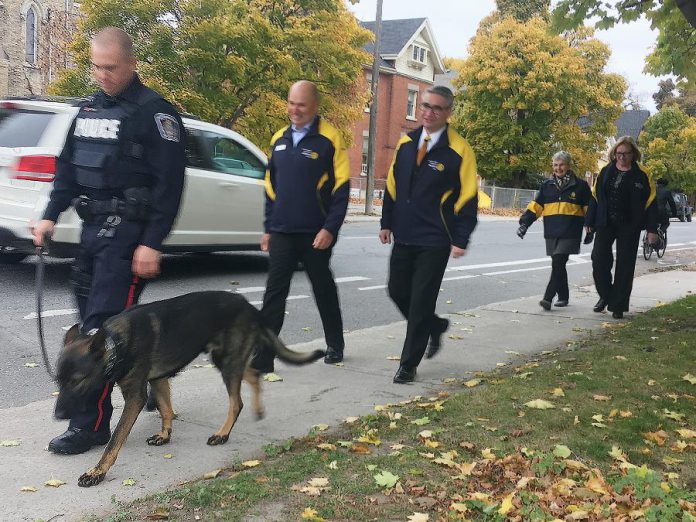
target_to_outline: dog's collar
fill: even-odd
[[[120,349],[124,343],[123,339],[119,334],[104,327],[106,335],[105,338],[105,357],[106,361],[103,373],[104,377],[109,381],[115,382],[125,375],[124,366],[124,359],[122,356],[123,351]]]

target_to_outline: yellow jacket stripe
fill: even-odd
[[[266,169],[264,181],[265,189],[267,196],[273,201],[275,201],[276,197],[275,191],[271,183],[270,170]],[[272,151],[276,141],[284,134],[288,127],[288,125],[274,134],[270,142],[270,147]]]
[[[475,156],[473,150],[466,140],[465,140],[450,127],[447,130],[448,134],[449,146],[453,150],[462,158],[459,173],[461,189],[457,200],[454,205],[454,209],[455,215],[459,213],[466,203],[476,196],[478,192],[477,179],[477,169]]]
[[[534,200],[532,200],[528,205],[527,209],[535,214],[537,219],[541,217],[544,209],[544,206],[538,203]]]
[[[332,189],[332,194],[344,184],[349,182],[350,176],[350,170],[348,157],[342,137],[337,129],[322,119],[320,119],[318,132],[329,139],[332,143],[334,147],[334,159],[333,157],[335,183]]]
[[[387,177],[386,187],[389,194],[394,202],[396,199],[396,183],[393,170],[396,160],[397,155],[401,146],[402,145],[411,141],[411,139],[408,135],[404,135],[399,141],[396,147],[393,160],[389,169]]]
[[[574,203],[564,202],[552,202],[554,203],[549,203],[543,206],[542,216],[546,216],[563,215],[584,217],[587,211],[587,206]]]

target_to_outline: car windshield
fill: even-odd
[[[54,114],[49,112],[45,112],[17,109],[0,108],[0,147],[32,147],[37,146],[43,133]]]

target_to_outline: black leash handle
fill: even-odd
[[[37,326],[39,342],[45,367],[50,377],[55,381],[55,374],[49,360],[44,338],[42,318],[42,299],[44,283],[45,265],[45,261],[44,256],[48,249],[48,245],[51,239],[49,234],[45,233],[43,236],[42,246],[36,246],[36,253],[38,260],[36,267],[36,277],[35,286],[36,292]]]

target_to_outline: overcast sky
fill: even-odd
[[[383,20],[426,17],[430,20],[441,54],[447,57],[465,58],[467,54],[468,42],[474,35],[480,21],[496,8],[494,0],[383,0]],[[644,60],[655,42],[657,32],[651,30],[647,21],[642,19],[630,24],[623,24],[607,31],[597,31],[596,36],[610,46],[612,54],[608,67],[609,71],[621,74],[627,81],[631,92],[635,94],[643,107],[655,113],[655,106],[651,95],[657,91],[658,78],[643,73]],[[374,21],[376,12],[376,0],[361,0],[355,6],[347,4],[361,21]]]

